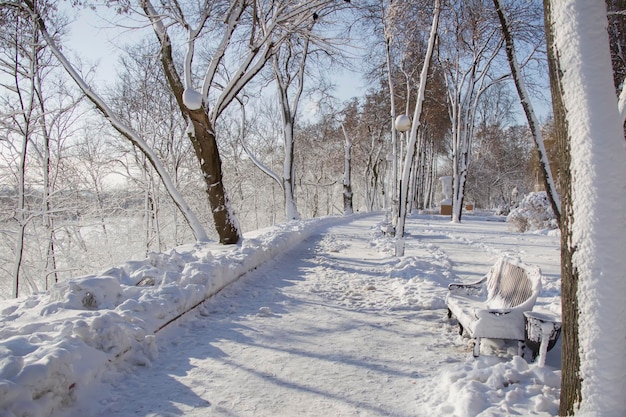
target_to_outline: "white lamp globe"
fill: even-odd
[[[406,115],[402,114],[404,115],[399,115],[395,120],[395,129],[401,132],[405,132],[408,131],[411,127],[411,122],[410,118]]]

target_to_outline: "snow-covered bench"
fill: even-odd
[[[446,300],[449,319],[454,315],[459,323],[459,332],[462,336],[464,331],[475,341],[473,353],[476,358],[480,355],[480,338],[517,340],[521,351],[525,337],[524,331],[525,325],[523,312],[532,310],[541,289],[541,272],[538,267],[525,265],[508,257],[501,257],[491,269],[489,273],[478,282],[467,284],[454,283],[449,285],[449,290]]]

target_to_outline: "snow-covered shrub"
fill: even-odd
[[[518,231],[522,232],[547,229],[554,229],[558,227],[557,223],[546,192],[533,192],[526,195],[517,208],[511,210],[507,217],[507,222],[512,224]]]
[[[499,205],[496,209],[494,213],[497,216],[508,216],[508,215],[510,212],[510,206],[505,204],[503,205]]]

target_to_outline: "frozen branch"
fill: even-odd
[[[241,114],[240,129],[239,140],[245,152],[254,164],[264,173],[277,182],[280,187],[284,189],[284,185],[280,177],[276,174],[268,167],[263,163],[250,151],[245,142],[245,105],[240,101],[242,100],[236,99],[239,101],[242,115]]]

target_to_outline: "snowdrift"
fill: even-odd
[[[226,247],[211,243],[180,246],[167,253],[154,253],[141,261],[131,261],[96,275],[82,277],[58,284],[48,292],[0,304],[0,416],[48,416],[56,410],[73,402],[77,390],[99,379],[104,371],[113,363],[124,361],[134,364],[149,364],[156,354],[155,333],[170,323],[245,274],[306,238],[315,228],[338,221],[336,217],[281,225],[247,234],[240,245]]]

